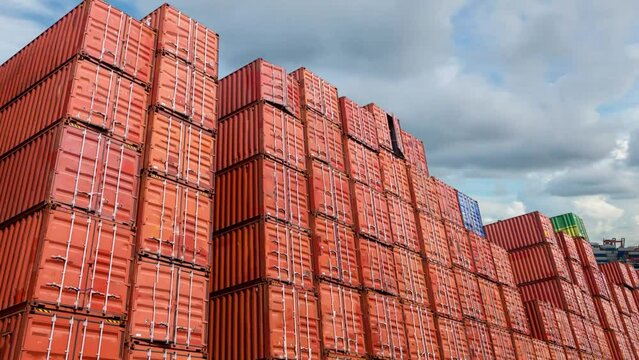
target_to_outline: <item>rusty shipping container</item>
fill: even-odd
[[[319,161],[312,161],[309,167],[310,211],[315,214],[320,214],[348,226],[353,225],[351,193],[350,192],[350,184],[348,176]]]
[[[324,279],[336,281],[347,286],[356,287],[360,285],[360,275],[357,258],[355,235],[354,231],[349,227],[338,223],[332,220],[321,217],[315,217],[312,227],[312,234],[314,241],[313,250],[316,267],[315,274],[319,277]]]
[[[0,223],[40,205],[55,203],[90,212],[105,219],[131,225],[135,222],[136,203],[140,154],[125,144],[115,140],[82,126],[71,124],[61,123],[0,159]]]
[[[518,285],[525,284],[541,280],[558,277],[567,281],[571,281],[571,277],[565,260],[558,246],[548,243],[543,243],[536,245],[511,251],[509,257],[512,267],[515,280]]]
[[[319,295],[320,309],[320,317],[322,333],[321,337],[324,352],[337,352],[343,354],[364,356],[366,352],[364,328],[361,295],[359,291],[351,288],[342,286],[329,282],[320,282],[317,289]]]
[[[342,120],[342,125],[345,135],[354,139],[375,151],[379,150],[379,145],[376,126],[373,114],[350,99],[346,97],[339,98],[340,109],[340,113]]]
[[[366,328],[365,335],[367,339],[367,355],[381,359],[394,359],[407,357],[408,353],[402,306],[398,298],[386,295],[383,295],[373,291],[365,291],[363,294],[364,323]]]
[[[144,83],[149,83],[154,46],[154,32],[140,22],[101,0],[95,0],[81,3],[0,66],[0,86],[3,90],[0,96],[0,108],[76,55],[87,56],[106,65],[124,72]]]
[[[407,357],[411,359],[426,360],[436,360],[440,359],[440,355],[437,334],[437,330],[432,312],[426,308],[410,303],[402,303],[406,332],[406,336],[408,344],[408,350]]]
[[[344,139],[345,145],[346,165],[348,172],[352,179],[366,185],[379,192],[384,192],[384,187],[382,179],[382,172],[380,160],[378,154],[359,143],[351,139]]]
[[[300,98],[302,107],[320,114],[330,121],[341,126],[339,107],[338,93],[337,88],[309,70],[305,68],[299,68],[290,74],[298,83],[300,87]]]
[[[503,328],[492,325],[489,325],[489,330],[493,347],[493,349],[496,359],[508,359],[515,360],[516,356],[511,334],[509,331]]]
[[[486,235],[489,240],[494,242],[503,247],[508,251],[525,247],[540,243],[549,243],[556,244],[556,240],[552,224],[549,218],[537,211],[497,222],[485,226]]]
[[[341,126],[332,122],[327,118],[318,113],[311,111],[305,111],[303,118],[305,125],[305,139],[307,146],[307,154],[310,158],[322,161],[338,171],[346,172],[346,163],[345,150],[343,144],[342,131]],[[379,164],[378,159],[374,158],[374,153],[372,153],[372,160],[376,161],[380,187],[381,189],[381,175],[379,175]],[[358,161],[355,165],[361,166]],[[370,166],[376,166],[373,162]],[[351,162],[351,170],[353,165]]]

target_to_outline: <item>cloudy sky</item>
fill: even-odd
[[[635,1],[560,0],[513,1],[509,0],[364,1],[223,0],[177,0],[172,3],[221,34],[221,68],[222,76],[260,56],[291,69],[306,65],[336,85],[341,93],[363,104],[373,101],[402,118],[402,126],[425,141],[431,172],[479,200],[485,223],[539,209],[550,216],[571,211],[583,216],[593,241],[605,237],[623,237],[639,243],[639,26],[636,20],[639,8]],[[0,4],[0,62],[11,55],[72,7],[65,0],[3,0]],[[161,0],[113,1],[112,3],[139,18],[161,4]]]

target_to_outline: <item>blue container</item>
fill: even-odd
[[[485,233],[483,228],[483,224],[479,207],[478,202],[464,193],[457,191],[458,198],[463,221],[464,225],[466,229],[475,233],[485,238]]]

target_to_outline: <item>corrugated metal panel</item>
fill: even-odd
[[[507,316],[508,324],[509,328],[516,332],[528,335],[530,331],[529,323],[524,306],[522,301],[521,296],[516,288],[511,288],[503,285],[499,287],[503,302],[503,306]]]
[[[426,360],[438,360],[440,356],[437,334],[437,329],[434,322],[433,314],[426,308],[409,303],[402,304],[406,330],[406,336],[408,343],[408,350],[407,357],[411,359]]]
[[[625,296],[624,288],[621,285],[611,284],[610,286],[612,297],[620,313],[629,315],[631,314],[629,306]]]
[[[355,234],[351,228],[322,217],[315,217],[312,228],[312,232],[315,243],[315,261],[317,268],[315,272],[318,277],[339,282],[345,285],[355,287],[360,285],[355,238]]]
[[[432,305],[436,313],[455,319],[462,320],[462,314],[460,301],[455,278],[453,271],[446,267],[433,263],[428,262],[429,279],[433,295],[434,302]]]
[[[210,349],[211,359],[221,360],[230,359],[301,359],[308,360],[320,358],[319,324],[318,313],[318,300],[312,293],[298,290],[294,287],[276,283],[265,283],[212,298],[211,303],[212,318],[217,320],[212,325],[211,330],[214,347]]]
[[[524,304],[528,316],[530,320],[531,330],[533,337],[546,341],[558,344],[562,344],[561,334],[559,329],[557,319],[555,315],[555,310],[552,305],[544,301],[534,300],[532,301],[526,301]]]
[[[500,293],[499,288],[497,284],[481,278],[478,279],[478,280],[481,297],[487,321],[490,324],[506,328],[507,326],[506,314]]]
[[[537,339],[533,339],[532,342],[534,347],[534,351],[536,358],[536,359],[543,360],[552,360],[550,350],[547,343]]]
[[[560,341],[558,344],[567,347],[572,348],[576,348],[576,343],[570,325],[568,318],[568,314],[563,310],[555,308],[554,311],[555,318]]]
[[[464,317],[469,317],[481,321],[486,321],[486,314],[482,302],[482,297],[478,281],[475,274],[459,268],[453,268],[454,273],[461,306],[461,310]]]
[[[441,342],[442,360],[465,359],[469,359],[470,355],[464,325],[462,322],[448,319],[442,317],[438,317],[437,320]]]
[[[394,149],[393,148],[388,122],[387,115],[385,111],[375,104],[372,103],[365,106],[366,109],[372,114],[374,119],[377,132],[378,142],[380,147],[390,151]]]
[[[353,180],[360,182],[369,186],[375,190],[381,192],[384,190],[382,179],[382,173],[379,155],[361,144],[351,139],[345,139],[346,147],[346,155],[348,172]]]
[[[583,319],[578,315],[569,313],[568,317],[576,342],[578,350],[583,351],[587,353],[591,353],[591,344],[590,346],[591,339],[589,339],[585,328]]]
[[[378,192],[363,184],[356,182],[351,182],[353,187],[354,205],[356,210],[355,223],[356,230],[363,235],[377,240],[385,244],[392,244],[393,241],[390,227],[390,219],[388,215],[388,206],[386,196]]]
[[[513,270],[514,277],[517,284],[524,284],[550,278],[559,277],[570,282],[571,277],[567,267],[566,262],[561,253],[561,251],[556,245],[548,243],[542,243],[527,248],[515,250],[509,253],[509,257]]]
[[[623,332],[607,331],[605,333],[613,355],[615,360],[635,359],[635,356],[631,348],[630,344],[631,340]]]
[[[478,275],[490,280],[497,282],[498,278],[492,254],[490,243],[484,238],[472,232],[468,232],[469,239],[472,251],[472,255],[477,273]]]
[[[456,191],[455,189],[441,180],[436,178],[432,178],[437,190],[439,206],[441,211],[442,217],[450,222],[459,226],[463,226],[463,221],[459,206],[459,202]]]
[[[594,326],[595,333],[595,337],[598,343],[599,347],[601,351],[601,358],[607,359],[611,359],[612,357],[612,353],[609,345],[606,339],[605,333],[603,329],[602,328],[598,326]]]
[[[207,359],[206,354],[195,352],[191,352],[180,350],[170,349],[148,346],[139,346],[139,345],[129,351],[126,359],[131,360],[165,360],[169,359],[174,360],[184,360]]]
[[[329,166],[318,161],[312,161],[309,168],[310,194],[310,209],[315,214],[321,214],[332,219],[349,226],[353,224],[349,179],[347,175],[335,170]]]
[[[391,232],[393,236],[393,242],[396,246],[400,246],[418,253],[421,251],[421,242],[419,241],[415,216],[415,211],[411,205],[391,195],[387,196],[389,211],[389,215],[391,228]]]
[[[513,343],[517,359],[518,360],[536,360],[535,355],[533,340],[530,336],[516,333],[513,333]]]
[[[307,151],[309,157],[324,162],[339,171],[346,172],[345,156],[342,135],[342,130],[340,125],[331,122],[325,117],[313,111],[303,111],[303,117],[305,124]],[[377,165],[377,175],[380,179],[379,186],[381,190],[381,177],[379,167],[378,159],[374,157],[374,152],[368,155],[372,158],[363,160],[372,162],[371,166]],[[359,165],[359,162],[351,163],[350,170]],[[362,146],[356,143],[352,146]]]
[[[582,264],[585,266],[593,268],[598,269],[598,265],[593,251],[592,247],[589,242],[583,239],[579,238],[574,238],[577,250]]]
[[[58,120],[70,118],[98,127],[114,137],[139,146],[143,141],[147,100],[147,93],[144,87],[119,75],[114,71],[97,65],[87,60],[77,59],[66,64],[35,86],[0,111],[0,154],[3,154],[19,144],[32,137]]]
[[[484,323],[468,319],[464,319],[464,323],[465,331],[468,343],[469,355],[471,359],[484,360],[493,360],[495,357],[492,348],[488,326]]]
[[[400,197],[404,201],[409,202],[412,200],[411,195],[406,166],[404,160],[397,157],[386,151],[381,151],[379,155],[384,191]]]
[[[344,354],[357,355],[362,355],[366,354],[364,334],[363,318],[361,304],[361,295],[359,291],[327,282],[321,282],[318,287],[320,303],[320,312],[322,335],[322,342],[324,351],[336,351]]]
[[[214,32],[183,13],[167,4],[164,4],[142,20],[157,31],[157,49],[162,52],[169,53],[182,59],[188,62],[209,76],[217,78],[218,70],[219,36]]]
[[[605,299],[611,299],[610,294],[608,282],[605,277],[603,273],[598,268],[584,267],[584,272],[590,292],[595,296],[601,297]]]
[[[365,334],[367,338],[368,355],[376,358],[385,359],[399,359],[407,357],[408,353],[402,308],[401,304],[397,298],[380,294],[375,292],[367,291],[363,293],[364,315],[366,329]]]
[[[494,243],[490,243],[492,255],[497,275],[498,281],[500,283],[510,287],[515,287],[515,283],[513,271],[510,262],[508,258],[508,254],[506,250],[500,246]]]
[[[418,229],[423,245],[425,255],[428,260],[434,262],[447,266],[451,266],[450,253],[448,239],[443,221],[428,214],[423,212],[418,214],[419,225]]]
[[[585,273],[579,261],[572,260],[567,261],[570,272],[572,282],[579,287],[580,291],[589,292],[589,289]]]
[[[422,306],[429,306],[428,291],[428,286],[422,260],[420,256],[408,250],[397,247],[393,248],[394,260],[398,283],[398,295],[404,300],[410,301]]]
[[[620,315],[615,306],[610,300],[595,297],[593,300],[596,309],[600,320],[604,329],[607,330],[619,331],[623,331],[623,324],[621,324],[621,320]]]
[[[581,263],[580,259],[579,254],[577,250],[575,239],[569,235],[565,233],[561,232],[556,232],[555,235],[557,239],[558,244],[563,251],[565,258],[574,260]]]
[[[479,208],[478,202],[464,193],[457,191],[457,195],[459,203],[460,211],[462,216],[463,224],[467,230],[474,232],[480,236],[485,237],[481,215]]]
[[[579,313],[579,309],[576,300],[574,290],[571,284],[559,279],[552,279],[521,286],[519,288],[522,295],[522,300],[525,302],[532,300],[537,299],[549,302],[554,306],[575,313]]]
[[[566,360],[581,360],[581,357],[579,351],[575,349],[565,348],[565,352]]]
[[[336,87],[305,68],[299,68],[291,73],[292,77],[296,79],[300,85],[300,96],[302,105],[324,116],[333,123],[341,125],[339,110],[338,92]]]
[[[363,286],[367,289],[375,290],[394,295],[398,295],[398,282],[396,274],[393,252],[392,248],[374,241],[363,238],[359,238],[359,252],[361,269],[360,269],[363,281]]]
[[[414,204],[419,211],[426,212],[437,218],[441,218],[442,216],[439,206],[437,188],[433,179],[429,177],[423,172],[418,171],[411,167],[408,172]]]
[[[258,280],[275,280],[309,290],[313,290],[313,275],[311,253],[311,239],[308,233],[272,220],[260,220],[215,236],[213,241],[211,261],[212,275],[212,291],[217,292],[226,288],[232,287]],[[239,257],[243,261],[236,261]]]
[[[490,325],[489,330],[493,346],[493,350],[495,354],[496,359],[504,359],[515,360],[516,358],[515,351],[510,332],[508,330],[498,327]]]
[[[627,269],[627,271],[632,282],[633,288],[639,288],[639,275],[637,271],[633,266],[633,265],[629,263],[624,264]]]
[[[582,219],[578,216],[572,213],[565,214],[552,217],[551,220],[555,230],[559,232],[566,232],[572,236],[581,237],[588,239],[587,230],[586,232],[585,226]]]
[[[599,267],[603,273],[610,284],[617,284],[625,286],[630,288],[634,288],[633,282],[631,277],[624,263],[618,262],[610,262],[612,263],[600,264]]]
[[[342,97],[339,99],[340,107],[340,112],[342,120],[342,125],[344,130],[344,134],[364,144],[375,151],[379,150],[379,146],[374,117],[370,112],[347,97]]]
[[[592,354],[595,359],[602,359],[602,354],[597,337],[597,333],[595,331],[595,327],[586,317],[584,320],[584,326],[586,334],[586,338],[588,339]],[[634,335],[639,335],[638,333]],[[638,337],[633,337],[636,338]]]
[[[258,154],[262,154],[279,161],[291,167],[301,171],[306,171],[306,162],[304,132],[304,126],[301,121],[268,103],[259,102],[231,115],[218,123],[218,144],[217,171],[223,170]]]
[[[468,235],[464,228],[449,222],[445,222],[446,233],[448,238],[449,247],[450,247],[451,260],[454,265],[461,267],[470,271],[475,271],[475,266],[472,253],[471,246]]]
[[[428,169],[424,145],[423,141],[417,138],[411,134],[406,131],[402,129],[401,132],[402,141],[404,146],[404,154],[408,164],[413,168],[423,173],[425,177],[428,177]]]
[[[546,216],[537,211],[501,221],[484,226],[488,239],[509,250],[521,248],[539,243],[547,242],[555,244],[556,240],[551,222]]]
[[[214,215],[214,228],[216,232],[234,225],[260,217],[269,217],[276,218],[288,224],[306,229],[309,229],[309,217],[307,177],[303,174],[272,160],[260,156],[216,175],[216,187],[217,195],[214,199],[215,204]]]

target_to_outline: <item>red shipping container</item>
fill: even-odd
[[[634,288],[632,280],[627,268],[624,263],[618,262],[612,262],[610,263],[600,264],[599,267],[604,274],[606,278],[611,285],[614,284],[622,285],[630,288]]]
[[[363,318],[361,304],[361,296],[359,291],[327,282],[321,282],[318,287],[320,306],[320,313],[323,349],[330,352],[333,351],[345,354],[358,355],[366,355],[364,333]]]
[[[439,206],[439,196],[433,178],[429,177],[427,173],[411,167],[407,172],[409,177],[409,181],[413,197],[413,202],[417,209],[421,211],[426,212],[437,218],[441,218],[442,216]]]
[[[90,1],[77,6],[0,66],[0,86],[3,90],[0,96],[0,106],[4,105],[77,54],[87,56],[123,71],[145,83],[149,83],[154,47],[154,34],[152,30],[130,16],[102,1]]]
[[[191,64],[200,71],[212,77],[217,78],[218,74],[219,36],[214,32],[198,22],[168,4],[164,4],[141,20],[157,31],[157,50],[163,53],[169,53]]]
[[[571,348],[576,348],[576,344],[572,330],[569,322],[568,315],[565,311],[560,309],[554,308],[554,313],[558,332],[560,340],[559,344]]]
[[[516,358],[515,351],[512,339],[511,334],[508,330],[495,326],[489,326],[489,331],[491,336],[491,340],[496,359],[506,359],[515,360]]]
[[[475,268],[473,258],[470,241],[466,230],[462,227],[449,222],[445,222],[446,232],[450,249],[451,260],[454,266],[455,265],[474,272]]]
[[[393,244],[419,253],[421,250],[421,245],[418,235],[414,209],[411,205],[391,195],[388,195],[387,199],[391,229],[391,233],[393,237]]]
[[[393,359],[402,358],[408,354],[402,306],[397,298],[380,294],[375,292],[366,291],[363,295],[364,313],[368,349],[367,353],[375,358],[386,359]]]
[[[291,73],[292,77],[297,80],[300,86],[300,97],[302,106],[303,106],[322,115],[335,124],[341,124],[339,112],[339,105],[337,88],[305,68],[299,68]]]
[[[304,126],[301,121],[269,103],[260,102],[248,106],[218,122],[218,148],[217,167],[218,171],[228,168],[259,154],[272,158],[300,171],[305,171],[307,167],[305,149]]]
[[[512,288],[502,285],[499,286],[499,287],[503,302],[503,306],[507,316],[508,323],[508,327],[512,330],[516,332],[528,335],[530,331],[528,318],[522,301],[521,296],[516,288]]]
[[[310,189],[310,201],[311,211],[315,214],[321,214],[349,226],[353,224],[351,204],[350,187],[348,176],[345,174],[335,170],[329,166],[318,161],[311,161],[311,165],[309,169]]]
[[[534,347],[536,359],[543,360],[552,360],[552,358],[548,344],[546,342],[536,339],[532,339],[532,342]]]
[[[434,186],[436,187],[438,195],[440,210],[443,218],[448,221],[459,226],[463,226],[463,222],[458,200],[457,191],[452,187],[441,180],[433,177]]]
[[[149,116],[148,139],[146,151],[144,168],[163,176],[203,190],[214,190],[215,155],[217,150],[215,136],[202,129],[182,120],[178,117],[159,111],[152,111]]]
[[[442,359],[445,360],[453,360],[470,359],[470,355],[468,347],[468,342],[466,337],[464,324],[460,321],[451,320],[443,317],[438,317],[437,322],[441,341]]]
[[[325,356],[326,360],[363,360],[363,358],[355,356],[345,355],[337,353],[330,353],[326,355]]]
[[[592,296],[588,293],[582,291],[583,297],[584,308],[585,310],[583,315],[585,319],[589,319],[592,323],[598,325],[602,325],[597,314],[596,308],[594,304]],[[579,291],[576,287],[575,292]]]
[[[566,355],[563,348],[561,346],[553,344],[548,344],[550,353],[551,355],[551,359],[556,360],[567,360]],[[605,338],[604,341],[605,343]]]
[[[508,250],[512,250],[544,242],[556,244],[556,240],[552,224],[549,218],[537,211],[497,222],[484,226],[487,238]]]
[[[556,245],[548,243],[543,243],[536,245],[511,251],[509,257],[517,285],[525,284],[541,280],[558,277],[564,280],[570,281],[571,277],[565,260],[560,250]]]
[[[614,284],[611,284],[610,287],[614,302],[616,304],[617,308],[620,313],[629,315],[631,314],[629,306],[625,296],[625,292],[623,286]]]
[[[574,238],[576,246],[579,256],[581,263],[586,267],[590,267],[595,269],[599,269],[592,247],[588,241],[582,238]]]
[[[406,336],[408,343],[408,350],[407,357],[411,359],[421,359],[438,360],[440,357],[437,335],[437,329],[434,322],[433,314],[426,308],[410,303],[402,303],[406,332]]]
[[[129,351],[128,356],[124,359],[133,360],[165,360],[169,359],[174,360],[182,360],[203,359],[207,358],[205,354],[201,353],[184,351],[184,350],[169,349],[150,346],[146,347],[142,346],[137,346]]]
[[[346,155],[348,172],[353,180],[363,183],[380,192],[384,191],[382,180],[382,172],[378,154],[359,143],[351,139],[345,139],[346,147]]]
[[[533,339],[528,335],[524,335],[516,333],[513,333],[513,342],[517,360],[536,360],[533,342]]]
[[[623,332],[607,331],[605,333],[612,353],[615,360],[621,360],[634,359],[636,358],[631,348],[630,344],[631,340]]]
[[[581,355],[579,351],[575,349],[573,349],[565,348],[565,355],[567,360],[582,360],[580,355]]]
[[[118,320],[66,313],[25,306],[7,314],[0,315],[0,356],[4,359],[22,359],[26,360],[47,359],[96,359],[115,360],[122,359],[122,352],[124,341],[124,331]]]
[[[609,345],[606,339],[605,333],[603,329],[599,326],[593,326],[595,332],[595,336],[594,339],[596,339],[600,350],[601,350],[601,357],[599,358],[607,359],[611,359],[612,357],[612,353]]]
[[[352,182],[354,198],[354,206],[356,210],[355,223],[358,233],[376,240],[385,244],[392,244],[392,238],[390,226],[390,221],[387,201],[385,195],[378,192],[363,184],[356,182]]]
[[[573,237],[564,232],[556,232],[555,235],[558,244],[564,253],[564,257],[568,260],[573,260],[579,262],[581,262],[577,248],[575,240]]]
[[[468,344],[470,358],[481,360],[494,360],[495,358],[492,348],[488,326],[484,323],[475,320],[465,319],[464,322],[465,332]]]
[[[478,235],[473,232],[467,231],[467,233],[470,242],[472,255],[476,269],[478,275],[495,282],[498,280],[490,244],[486,239]]]
[[[580,309],[579,309],[572,284],[559,279],[550,279],[526,285],[520,286],[520,291],[522,295],[522,300],[525,302],[536,299],[546,301],[550,303],[555,307],[567,310],[568,312],[579,313]]]
[[[625,266],[627,269],[628,274],[632,282],[632,287],[634,288],[638,288],[639,286],[639,275],[633,265],[629,263],[625,263]]]
[[[568,318],[574,335],[578,350],[583,351],[587,353],[591,353],[591,347],[590,345],[591,339],[589,339],[585,327],[583,319],[579,315],[568,313]]]
[[[500,246],[494,243],[490,243],[492,255],[496,270],[498,282],[507,286],[512,287],[516,287],[512,267],[506,250]]]
[[[597,337],[597,334],[595,330],[595,326],[586,318],[583,319],[585,333],[586,331],[586,336],[590,345],[591,353],[596,359],[602,359],[602,354]]]
[[[302,359],[307,360],[318,359],[321,355],[317,297],[312,293],[298,290],[294,287],[278,283],[263,283],[211,298],[211,318],[216,320],[211,323],[211,347],[209,347],[210,359],[220,360],[227,359]]]
[[[46,203],[57,203],[91,212],[103,218],[127,224],[133,224],[135,219],[138,178],[139,154],[124,144],[81,126],[62,123],[15,150],[0,160],[0,223],[27,210]]]
[[[428,169],[424,146],[424,142],[406,131],[402,129],[401,132],[402,141],[404,146],[404,155],[407,161],[410,166],[425,174],[426,178],[428,175]]]
[[[366,109],[362,107],[347,97],[339,97],[340,108],[340,112],[342,120],[342,125],[344,130],[344,134],[360,142],[375,151],[379,150],[379,146],[375,121],[373,115]]]
[[[572,259],[567,261],[570,272],[572,282],[583,292],[589,293],[589,289],[585,274],[582,266],[579,261],[573,260]]]
[[[339,125],[331,122],[325,117],[312,111],[304,111],[304,115],[303,119],[305,123],[307,149],[309,157],[326,163],[335,169],[346,173],[346,163],[342,135],[342,130]],[[381,174],[379,168],[379,162],[374,152],[369,152],[370,159],[362,159],[365,161],[371,161],[370,167],[377,165],[377,170],[370,170],[371,172],[378,171],[376,176],[379,180],[379,189],[381,189]],[[364,166],[357,161],[350,164],[351,174],[354,166]],[[361,146],[357,143],[354,144]]]
[[[530,320],[531,330],[533,337],[546,341],[558,344],[562,344],[562,341],[557,322],[554,309],[552,305],[543,301],[534,300],[534,301],[523,302]]]
[[[215,131],[218,117],[218,86],[217,81],[197,71],[192,67],[181,60],[167,56],[157,56],[155,63],[155,72],[151,100],[151,104],[186,117],[193,123],[209,131]]]
[[[407,250],[397,247],[393,248],[395,266],[398,288],[398,294],[400,298],[417,304],[421,306],[429,306],[428,291],[428,287],[422,259],[419,255]]]
[[[377,133],[378,141],[380,147],[390,151],[392,151],[393,147],[390,128],[389,127],[388,116],[385,111],[375,104],[372,103],[365,106],[365,107],[373,116]]]
[[[405,161],[386,151],[381,151],[379,155],[384,191],[400,197],[403,201],[410,202],[412,200]]]
[[[486,314],[483,306],[481,292],[477,278],[475,274],[459,268],[454,268],[453,270],[459,295],[462,313],[464,317],[472,318],[481,321],[486,321]]]
[[[428,260],[434,262],[447,266],[451,265],[449,246],[444,223],[441,219],[432,216],[426,213],[422,212],[418,213],[419,225],[418,229],[423,245],[424,253]]]
[[[599,318],[601,322],[602,326],[605,330],[623,331],[623,324],[621,324],[621,319],[620,314],[615,305],[612,301],[600,298],[595,297],[593,300]]]
[[[302,173],[294,170],[272,160],[260,156],[216,175],[216,190],[214,216],[214,230],[218,231],[243,222],[260,217],[267,217],[276,218],[291,225],[306,229],[309,229],[309,215],[307,177]]]
[[[589,267],[584,267],[584,272],[590,292],[593,296],[597,296],[601,297],[605,299],[611,299],[608,282],[605,277],[603,273],[596,266],[595,268]]]
[[[395,269],[394,257],[392,248],[374,241],[368,240],[364,238],[359,238],[359,252],[362,278],[364,288],[375,290],[386,293],[396,295],[398,294],[398,282]]]
[[[435,263],[428,262],[429,279],[433,295],[431,298],[435,301],[432,305],[436,313],[455,319],[462,320],[462,312],[456,283],[453,271],[448,268]]]
[[[211,260],[212,275],[211,280],[213,292],[260,280],[275,280],[285,283],[294,285],[299,288],[313,290],[312,248],[310,235],[305,232],[269,219],[261,219],[257,221],[215,236],[213,242]]]
[[[205,273],[172,264],[150,259],[139,258],[135,266],[135,272],[131,295],[131,306],[128,320],[129,334],[134,342],[149,344],[162,344],[168,346],[190,350],[199,350],[207,347],[208,311],[208,293],[209,285]]]
[[[143,177],[138,229],[138,247],[137,251],[144,255],[173,261],[207,270],[210,266],[211,225],[211,216],[212,202],[211,195],[154,175]]]
[[[632,316],[626,315],[622,315],[623,322],[625,326],[626,333],[631,340],[630,344],[633,351],[636,355],[639,345],[632,340],[639,338],[639,330],[638,325],[639,325],[638,321],[637,316],[633,315]]]
[[[145,112],[147,105],[147,92],[143,86],[123,77],[114,71],[100,66],[88,60],[74,59],[51,74],[41,82],[4,107],[0,113],[0,154],[3,154],[37,134],[57,121],[65,119],[73,119],[99,128],[113,137],[138,146],[144,141]]]
[[[486,318],[489,324],[496,325],[505,328],[507,327],[506,315],[503,303],[501,297],[498,285],[485,279],[479,278],[478,281],[485,313],[486,314]]]
[[[317,268],[315,273],[318,277],[339,282],[345,285],[356,287],[360,285],[355,238],[355,234],[351,228],[322,217],[315,217],[312,232],[314,240],[314,247],[315,261]]]
[[[23,302],[28,302],[69,311],[80,311],[102,316],[125,317],[127,310],[128,285],[134,241],[134,235],[129,227],[90,216],[80,212],[63,209],[46,208],[20,218],[0,228],[0,281],[3,285],[0,289],[0,308],[4,309]]]

